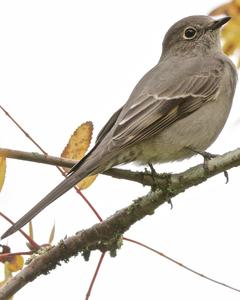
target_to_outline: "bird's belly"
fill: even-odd
[[[185,159],[197,154],[188,148],[200,151],[206,150],[216,139],[224,126],[230,111],[231,105],[231,100],[227,101],[222,100],[223,97],[219,97],[216,101],[207,103],[190,115],[176,122],[172,125],[150,139],[144,141],[138,145],[141,150],[136,158],[136,161],[141,164],[152,163],[158,163]]]

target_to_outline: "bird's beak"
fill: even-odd
[[[232,18],[230,17],[225,17],[220,19],[219,19],[210,24],[207,29],[208,30],[214,31],[214,30],[218,29],[226,23]]]

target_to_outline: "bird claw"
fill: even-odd
[[[194,152],[200,155],[204,158],[204,161],[203,166],[204,170],[208,171],[208,161],[212,159],[217,157],[218,156],[217,154],[213,154],[206,151],[199,151],[190,149]],[[226,170],[223,172],[226,179],[225,185],[226,184],[229,182],[229,176],[227,171]]]
[[[226,184],[229,182],[229,175],[227,171],[225,169],[224,174],[224,175],[226,179],[225,185]]]
[[[170,206],[171,211],[173,208],[173,204],[170,198],[167,202]]]

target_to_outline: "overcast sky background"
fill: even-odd
[[[83,122],[90,120],[94,122],[94,137],[113,112],[123,104],[140,78],[159,60],[162,40],[166,31],[174,22],[188,15],[206,14],[212,9],[221,4],[221,0],[183,1],[156,1],[152,0],[134,1],[112,1],[108,0],[94,1],[0,1],[0,103],[36,140],[49,154],[59,156],[73,131]],[[240,248],[239,233],[240,223],[239,184],[240,168],[229,171],[230,182],[225,186],[225,177],[221,174],[173,199],[173,210],[166,204],[159,208],[154,215],[146,218],[132,227],[125,236],[145,243],[196,270],[215,279],[240,288]],[[167,300],[178,299],[226,299],[230,300],[239,299],[239,294],[201,278],[136,245],[125,242],[115,259],[106,255],[90,299],[163,299]],[[57,184],[62,178],[55,167],[8,159],[6,182],[0,196],[1,210],[14,220],[21,216]],[[15,300],[42,299],[84,299],[100,254],[96,252],[91,255],[90,262],[86,263],[80,256],[72,259],[46,277],[42,276],[24,288],[15,296]],[[46,243],[52,226],[56,221],[56,243],[66,235],[70,235],[97,222],[96,217],[74,191],[70,191],[34,219],[35,240],[39,243]],[[117,180],[100,175],[91,188],[84,193],[104,219],[136,198],[147,193],[149,189],[135,183]],[[232,112],[227,125],[219,138],[208,150],[213,153],[223,153],[239,146],[239,117],[240,105],[238,100],[240,93],[238,88]],[[35,146],[1,112],[0,121],[0,133],[1,147],[38,152]],[[156,166],[159,172],[178,172],[203,161],[200,156],[183,162]],[[25,250],[25,239],[18,233],[7,240],[13,251]],[[4,220],[0,220],[1,234],[10,226]]]

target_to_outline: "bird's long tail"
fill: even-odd
[[[45,208],[70,189],[75,185],[81,180],[87,176],[91,172],[87,171],[82,173],[80,173],[78,169],[75,173],[73,173],[58,185],[48,194],[30,210],[14,224],[1,236],[1,239],[5,238],[10,235],[14,233],[21,228],[27,223],[31,220]]]

